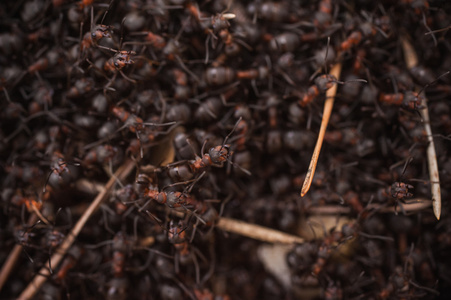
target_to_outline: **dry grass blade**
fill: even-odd
[[[433,211],[435,216],[439,221],[441,213],[441,197],[440,184],[437,160],[436,152],[431,130],[429,114],[426,97],[424,97],[424,102],[423,107],[420,111],[422,117],[429,143],[427,149],[427,157],[431,188]],[[402,40],[402,46],[403,48],[405,61],[408,68],[410,69],[418,65],[418,58],[416,53],[414,49],[408,39],[405,36]],[[417,93],[419,90],[417,88]]]
[[[334,84],[331,88],[326,91],[326,99],[325,101],[322,120],[318,138],[306,176],[301,191],[301,198],[307,193],[310,188],[316,168],[324,137],[330,117],[333,107],[336,93],[337,89],[337,84]],[[330,74],[334,76],[338,79],[340,78],[342,64],[338,63],[331,69]]]
[[[81,217],[54,254],[50,259],[50,263],[53,268],[57,267],[63,258],[67,251],[71,246],[89,218],[106,198],[116,183],[116,179],[123,180],[127,177],[134,168],[135,164],[132,160],[127,160],[115,173],[106,184],[104,190],[100,192]],[[43,267],[38,273],[27,287],[18,298],[22,300],[31,299],[42,286],[50,275],[49,269],[47,267]]]
[[[0,271],[0,292],[8,278],[21,253],[22,253],[23,246],[19,244],[16,244],[3,265],[1,270]],[[37,214],[32,214],[29,219],[27,224],[30,226],[37,222],[38,218]]]
[[[238,220],[227,218],[220,218],[217,224],[216,227],[225,231],[237,234],[258,240],[265,242],[272,243],[292,244],[295,243],[303,243],[304,239],[300,237],[285,233],[272,229],[257,225],[248,223]]]

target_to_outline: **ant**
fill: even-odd
[[[94,25],[93,8],[91,6],[91,28],[89,32],[85,33],[81,42],[80,43],[80,53],[86,50],[91,48],[98,47],[98,44],[102,38],[112,38],[111,33],[114,28],[113,26],[103,25],[103,22],[106,16],[109,11],[109,7],[105,13],[102,19],[100,24]]]
[[[53,155],[53,160],[50,174],[48,176],[45,184],[43,189],[43,193],[47,192],[46,191],[46,186],[49,182],[51,186],[56,187],[60,187],[64,184],[66,184],[71,181],[75,179],[77,175],[75,171],[68,167],[70,165],[79,167],[81,165],[78,163],[71,163],[65,162],[62,154],[57,150]]]
[[[103,164],[115,164],[119,160],[120,156],[120,152],[119,148],[109,145],[99,145],[86,153],[81,163],[86,166],[90,166],[96,163]]]
[[[68,251],[66,256],[62,262],[61,265],[58,270],[55,274],[53,279],[57,282],[63,282],[66,278],[69,271],[73,268],[74,268],[77,262],[84,253],[84,249],[80,246],[74,245]]]
[[[301,99],[299,99],[298,104],[302,107],[304,107],[311,103],[313,100],[321,94],[323,94],[335,84],[339,82],[335,76],[328,74],[323,74],[315,79],[313,85],[311,85]]]
[[[390,94],[380,93],[379,98],[379,102],[391,105],[401,106],[402,107],[409,110],[417,110],[423,108],[422,104],[425,100],[418,93],[410,91],[406,91],[405,93],[398,93]]]
[[[226,143],[231,135],[238,127],[242,120],[241,116],[231,131],[225,138],[223,144],[211,148],[208,153],[204,153],[205,141],[201,151],[202,155],[201,157],[197,156],[195,160],[193,160],[186,162],[178,162],[167,166],[168,171],[167,172],[170,178],[174,180],[189,180],[194,177],[194,175],[201,172],[210,166],[221,167],[223,166],[224,162],[228,161],[232,163],[229,159],[233,154],[233,151],[230,150],[230,145]]]
[[[208,85],[213,86],[218,86],[232,83],[235,79],[239,80],[246,79],[248,80],[263,79],[267,78],[269,75],[269,71],[268,67],[262,66],[253,69],[243,70],[235,70],[229,67],[216,67],[208,68],[205,73],[205,80]]]
[[[386,32],[391,28],[387,25],[388,21],[388,17],[384,16],[373,21],[381,26],[381,28],[373,24],[371,19],[366,12],[361,12],[368,21],[359,23],[359,29],[352,32],[349,35],[338,47],[339,51],[347,51],[356,46],[360,44],[360,43],[364,38],[367,39],[375,36],[379,31],[382,35],[387,38],[388,36]]]

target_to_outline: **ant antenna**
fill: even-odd
[[[111,0],[113,1],[110,1],[109,5],[106,11],[103,16],[100,24],[102,25],[106,16],[110,10],[115,0]]]
[[[436,84],[438,81],[439,80],[443,77],[451,73],[451,71],[448,71],[439,76],[433,81],[427,84],[418,92],[418,96],[427,88],[432,85]]]
[[[330,43],[330,36],[328,36],[327,39],[327,43],[325,57],[324,63],[325,73],[328,73],[327,68],[327,60],[328,54]]]
[[[221,148],[221,150],[222,150],[229,138],[233,133],[236,129],[239,123],[241,122],[242,118],[243,117],[240,117],[229,134],[225,137],[223,144]]]

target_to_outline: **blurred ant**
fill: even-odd
[[[283,22],[288,21],[289,23],[293,23],[293,21],[297,20],[297,16],[291,13],[294,12],[288,3],[282,2],[277,2],[268,1],[261,3],[254,3],[248,6],[248,11],[250,14],[267,21],[274,22]]]
[[[10,180],[15,179],[17,179],[27,183],[35,182],[39,180],[43,174],[41,169],[35,166],[26,166],[22,167],[15,165],[11,165],[13,166],[7,166],[6,165],[5,170],[8,175],[7,175]]]
[[[53,161],[51,165],[51,171],[47,178],[46,182],[43,188],[43,193],[45,193],[47,184],[50,183],[51,186],[56,187],[60,187],[72,181],[76,178],[76,170],[71,170],[70,165],[78,167],[81,164],[77,163],[69,163],[65,161],[63,155],[58,151],[53,153]]]
[[[400,93],[390,94],[380,93],[378,100],[382,103],[399,106],[409,110],[417,110],[423,108],[422,104],[424,100],[418,93],[410,91],[406,91],[405,93]]]
[[[98,44],[102,38],[112,38],[111,33],[114,28],[113,26],[103,25],[103,22],[106,16],[109,11],[109,7],[104,14],[100,23],[101,24],[94,24],[93,7],[91,7],[91,28],[89,32],[85,33],[81,42],[80,43],[80,53],[88,49],[98,47]]]
[[[213,41],[218,39],[216,35],[214,35],[221,31],[223,35],[227,35],[228,29],[230,26],[229,20],[236,18],[235,14],[229,13],[225,13],[230,7],[233,1],[229,1],[227,7],[224,12],[206,18],[204,13],[200,12],[199,8],[197,4],[192,4],[191,2],[187,2],[185,6],[188,10],[191,16],[193,16],[197,22],[205,32],[208,35],[205,41],[206,49],[206,62],[208,62],[209,50],[208,44],[211,38],[212,40],[212,44],[214,49]]]
[[[180,68],[188,74],[197,82],[199,82],[199,77],[195,74],[186,66],[181,57],[182,53],[186,48],[180,44],[179,40],[186,26],[186,22],[183,22],[181,27],[179,31],[174,38],[169,39],[165,39],[161,36],[157,35],[152,32],[143,32],[135,33],[135,35],[146,35],[146,42],[127,42],[123,44],[126,45],[130,44],[132,45],[136,44],[140,45],[145,44],[151,44],[153,49],[160,51],[164,58],[172,62],[176,62]]]
[[[195,248],[189,244],[186,234],[187,227],[183,227],[183,223],[180,221],[176,226],[175,221],[171,220],[168,231],[168,241],[173,244],[176,251],[175,260],[175,272],[178,273],[179,268],[178,264],[181,263],[183,266],[192,261],[195,267],[195,271],[196,283],[199,284],[200,282],[200,269],[196,254],[201,255],[200,251]]]
[[[390,28],[387,24],[389,19],[387,16],[384,16],[375,20],[368,16],[367,12],[362,12],[367,21],[358,23],[359,29],[352,32],[349,35],[340,45],[338,48],[339,51],[347,51],[356,46],[360,44],[363,39],[367,39],[372,37],[379,33],[386,38],[388,37],[387,33]],[[378,23],[383,27],[380,27],[374,24]]]
[[[68,251],[60,266],[54,276],[54,280],[59,283],[60,283],[66,280],[67,275],[70,270],[74,268],[76,264],[80,257],[84,254],[84,250],[81,246],[75,245],[73,245]]]
[[[188,78],[187,74],[182,71],[178,69],[173,69],[171,73],[172,73],[176,83],[174,97],[175,100],[185,100],[189,98],[192,94],[192,91],[190,86],[189,85]]]
[[[235,80],[247,79],[248,80],[263,79],[268,78],[269,74],[269,68],[262,66],[255,69],[241,70],[235,70],[229,67],[216,67],[208,68],[205,73],[205,80],[208,85],[213,86],[218,86],[232,83]]]
[[[105,164],[109,164],[110,166],[114,165],[119,161],[121,154],[119,148],[109,145],[99,145],[86,153],[82,161],[82,165],[89,167],[96,163],[104,165]]]
[[[216,57],[212,64],[213,67],[218,67],[224,65],[229,58],[237,56],[241,51],[244,46],[248,51],[252,51],[252,47],[242,40],[237,38],[236,38],[234,34],[230,33],[228,29],[223,29],[219,32],[219,36],[224,44],[224,48],[218,57]],[[208,47],[205,60],[206,64],[208,61]]]

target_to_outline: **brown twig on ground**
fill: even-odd
[[[405,203],[401,203],[397,206],[384,206],[380,204],[370,204],[365,208],[377,210],[380,213],[390,213],[415,212],[420,211],[431,206],[431,201],[427,199],[419,198],[413,198],[415,199],[410,199]],[[338,205],[325,205],[323,206],[317,206],[308,208],[307,212],[311,214],[330,215],[334,215],[341,214],[346,215],[352,213],[352,208],[350,207]]]
[[[100,192],[78,221],[66,238],[52,256],[49,263],[54,268],[58,267],[59,264],[68,250],[72,245],[76,238],[87,221],[105,199],[116,183],[117,179],[123,180],[128,176],[135,166],[135,163],[129,159],[115,172],[114,176],[107,183],[104,190]],[[21,294],[18,298],[19,300],[31,299],[42,286],[50,275],[49,268],[43,267],[34,278],[32,281]]]
[[[237,234],[258,240],[265,242],[272,243],[292,244],[295,243],[303,243],[304,239],[300,237],[282,232],[276,230],[253,224],[250,224],[243,221],[227,218],[220,218],[216,226],[216,227],[225,231]]]
[[[337,84],[334,84],[331,88],[326,91],[326,98],[323,112],[323,116],[319,133],[317,142],[314,150],[304,183],[301,190],[301,198],[307,193],[310,188],[316,168],[324,137],[330,117],[333,107],[336,93],[337,89]],[[338,80],[340,77],[342,66],[341,62],[333,66],[329,74],[335,76]]]
[[[3,265],[1,270],[0,271],[0,292],[8,278],[21,253],[23,248],[24,247],[20,244],[16,244]],[[38,221],[38,217],[36,214],[31,214],[27,223],[28,226],[32,226],[34,224]]]
[[[431,130],[430,121],[426,97],[424,97],[424,102],[423,107],[419,110],[423,119],[425,130],[428,138],[427,157],[431,188],[433,211],[435,216],[439,221],[441,213],[441,198],[440,183],[437,160],[436,152]],[[411,69],[418,65],[418,58],[414,48],[412,46],[407,37],[403,37],[401,42],[403,48],[405,61],[408,68]],[[418,87],[415,92],[419,92]]]

